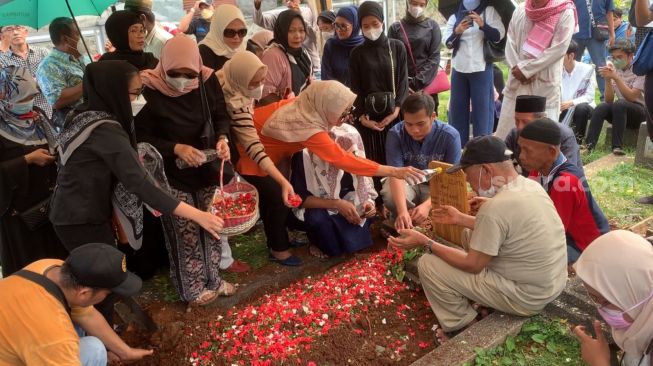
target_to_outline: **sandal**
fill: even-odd
[[[309,247],[309,252],[311,255],[320,259],[325,259],[329,257],[328,255],[323,252],[316,246],[311,244]]]
[[[231,296],[235,294],[236,290],[235,286],[226,281],[223,280],[220,285],[216,292],[216,297],[219,296]]]
[[[211,303],[217,299],[219,295],[217,291],[205,289],[199,295],[196,299],[191,302],[192,304],[193,305],[202,307],[207,305]]]

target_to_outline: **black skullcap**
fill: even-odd
[[[515,112],[518,113],[531,113],[546,112],[546,98],[541,96],[529,95],[521,95],[516,97]]]
[[[328,10],[324,11],[323,11],[319,14],[318,19],[321,19],[329,23],[334,23],[336,18],[336,14],[332,11]]]
[[[362,19],[367,16],[373,16],[377,18],[382,22],[384,22],[383,10],[380,4],[374,1],[365,1],[359,6],[358,11],[358,15],[359,23],[362,23]]]
[[[520,137],[526,139],[551,145],[560,145],[562,137],[561,138],[560,124],[548,118],[541,118],[531,122],[524,127],[520,133]]]

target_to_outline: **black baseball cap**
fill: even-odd
[[[125,254],[113,246],[101,243],[89,243],[76,248],[71,251],[65,262],[80,285],[95,288],[108,289],[119,295],[128,296],[134,295],[141,289],[142,281],[139,277],[127,270]]]
[[[474,165],[500,162],[505,161],[510,159],[513,152],[509,150],[503,140],[494,136],[480,136],[468,141],[462,153],[462,156],[459,163],[447,169],[447,173],[451,174],[470,166]]]

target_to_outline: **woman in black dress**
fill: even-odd
[[[102,55],[99,61],[114,60],[122,60],[126,61],[135,67],[140,71],[148,69],[153,69],[158,64],[158,60],[151,52],[144,52],[145,40],[147,34],[145,26],[139,14],[139,13],[128,10],[121,10],[113,13],[109,16],[105,24],[105,29],[108,37],[115,50]]]
[[[66,258],[67,252],[58,239],[47,217],[48,201],[54,187],[57,173],[54,157],[50,154],[45,133],[48,122],[44,112],[34,106],[34,97],[38,92],[37,84],[28,69],[21,67],[9,67],[0,70],[0,245],[1,251],[0,260],[3,278],[8,276],[32,262],[43,258]]]
[[[216,8],[209,32],[202,42],[199,43],[199,51],[204,65],[216,71],[220,70],[223,66],[236,52],[245,50],[247,45],[244,38],[247,34],[247,27],[243,14],[239,8],[230,4],[223,4]]]

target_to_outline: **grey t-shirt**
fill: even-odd
[[[495,196],[482,206],[478,213],[470,242],[470,248],[488,255],[493,256],[486,270],[493,271],[506,280],[500,285],[508,287],[508,293],[514,293],[518,301],[534,310],[539,310],[560,294],[566,284],[567,272],[566,266],[567,260],[565,231],[561,220],[550,198],[543,188],[535,181],[520,176],[502,188]]]

